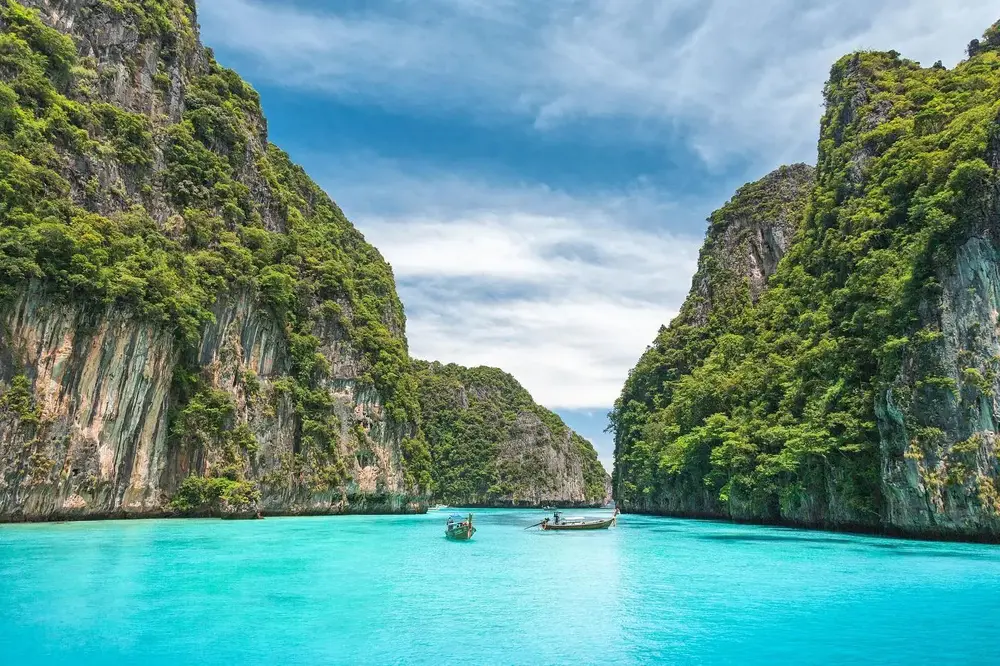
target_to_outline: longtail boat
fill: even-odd
[[[611,518],[602,520],[570,520],[558,523],[553,522],[546,518],[541,525],[542,530],[594,530],[607,529],[615,523],[615,518]]]
[[[611,518],[603,519],[588,520],[584,518],[563,518],[559,512],[556,512],[553,519],[546,518],[538,525],[544,530],[553,530],[557,531],[562,530],[570,531],[575,530],[594,530],[607,529],[612,526],[616,525],[617,517],[619,513],[617,509]]]
[[[470,540],[477,530],[473,525],[473,518],[471,513],[465,518],[457,514],[450,516],[446,528],[446,537],[455,540]]]

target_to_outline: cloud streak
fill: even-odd
[[[656,140],[664,131],[680,129],[709,165],[737,156],[751,156],[770,167],[782,161],[812,160],[822,84],[833,61],[851,50],[868,48],[895,49],[926,64],[941,58],[951,65],[961,57],[963,46],[994,20],[996,8],[977,0],[844,0],[826,3],[798,0],[772,0],[750,3],[739,0],[569,0],[547,3],[440,0],[380,2],[363,11],[336,13],[307,10],[272,0],[213,0],[202,5],[201,20],[226,47],[250,59],[257,75],[288,86],[321,90],[345,99],[426,113],[461,112],[488,123],[514,117],[529,121],[539,131],[585,122],[615,121],[620,141],[628,135],[621,123],[630,124],[633,140]]]

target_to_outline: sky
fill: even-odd
[[[963,58],[965,45],[1000,16],[1000,0],[548,0],[199,0],[202,37],[221,63],[236,70],[260,92],[272,141],[290,153],[330,195],[392,265],[406,313],[410,353],[417,358],[503,368],[595,445],[606,468],[612,467],[613,443],[606,417],[629,371],[661,326],[674,317],[690,286],[709,213],[724,204],[737,187],[789,162],[814,163],[823,87],[832,63],[857,49],[894,50],[927,66],[940,59],[949,67]]]

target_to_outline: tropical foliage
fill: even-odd
[[[942,334],[932,318],[920,315],[939,307],[941,272],[954,264],[957,246],[982,229],[996,199],[1000,78],[998,23],[970,48],[970,57],[950,71],[938,64],[926,69],[894,52],[861,52],[836,62],[826,87],[815,187],[799,220],[797,237],[759,302],[753,303],[740,283],[715,303],[708,321],[694,322],[684,314],[662,331],[631,374],[611,416],[616,436],[616,491],[620,499],[637,507],[662,507],[673,492],[709,496],[708,512],[764,519],[818,515],[806,506],[820,504],[819,519],[849,522],[878,522],[881,508],[876,397],[894,384],[905,356],[916,356]],[[918,389],[946,393],[956,390],[953,380],[931,374],[919,378]],[[919,426],[919,415],[903,415],[917,439],[935,436]],[[739,194],[729,206],[746,203]],[[757,205],[759,216],[772,204]],[[727,218],[725,208],[713,220]]]
[[[419,406],[404,335],[404,316],[390,267],[316,184],[279,149],[267,143],[258,95],[249,85],[198,47],[192,28],[192,3],[181,0],[100,0],[81,10],[80,21],[104,14],[122,20],[161,46],[152,113],[136,113],[106,101],[110,83],[93,58],[79,57],[72,38],[43,24],[36,12],[12,1],[0,3],[0,273],[0,298],[10,299],[31,280],[43,284],[54,298],[102,309],[112,304],[172,330],[183,347],[192,351],[219,295],[241,289],[256,292],[285,332],[292,363],[288,387],[301,423],[303,448],[326,452],[333,470],[339,423],[332,415],[332,399],[324,384],[331,368],[320,350],[319,331],[334,327],[366,359],[360,384],[378,389],[388,416],[400,426],[417,423]],[[407,443],[408,478],[416,484],[428,481],[424,440],[417,436]],[[172,119],[166,112],[174,94],[183,94],[183,115]],[[169,72],[182,70],[187,86],[173,86]],[[126,62],[133,77],[141,63]],[[201,394],[186,390],[185,399]],[[108,172],[123,176],[109,181]]]
[[[549,450],[560,450],[565,459],[577,459],[582,464],[587,501],[601,502],[605,495],[605,472],[589,442],[569,430],[556,414],[536,404],[527,391],[510,375],[496,368],[484,367],[467,368],[453,364],[446,365],[414,361],[419,380],[422,427],[429,445],[436,491],[441,500],[454,504],[485,504],[532,500],[534,491],[558,491],[545,458]],[[506,449],[517,450],[512,456]]]

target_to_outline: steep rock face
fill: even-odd
[[[821,129],[816,184],[795,239],[757,302],[730,310],[729,321],[710,336],[664,333],[632,373],[613,414],[616,431],[616,496],[633,510],[708,515],[826,527],[866,529],[899,534],[996,541],[1000,538],[1000,465],[996,437],[1000,335],[997,328],[1000,201],[1000,57],[1000,23],[970,45],[969,58],[954,69],[920,67],[894,53],[860,53],[845,57],[832,68]]]
[[[184,90],[186,82],[192,73],[207,70],[208,61],[198,44],[194,1],[172,0],[157,2],[141,1],[136,3],[144,11],[135,14],[124,7],[119,11],[109,3],[95,2],[91,0],[23,0],[22,5],[36,8],[47,24],[62,32],[73,35],[80,55],[94,60],[100,73],[99,90],[101,98],[126,110],[147,115],[164,115],[174,122],[180,121],[184,108]],[[176,30],[158,30],[152,23],[164,20],[179,20]],[[156,94],[157,76],[166,74],[165,95]],[[174,58],[162,58],[163,51],[170,51]]]
[[[8,377],[27,368],[34,381],[36,418],[23,419],[6,409],[0,461],[7,472],[0,486],[0,515],[32,517],[162,513],[171,493],[190,474],[209,474],[226,463],[216,450],[178,446],[168,429],[174,370],[180,360],[177,342],[157,328],[112,313],[97,318],[72,308],[56,306],[35,288],[17,300],[4,323],[10,344],[0,349],[0,373]],[[274,385],[289,371],[283,335],[248,296],[220,300],[216,308],[217,322],[205,329],[199,348],[199,369],[208,384],[226,395],[237,420],[248,425],[258,446],[248,454],[249,476],[260,486],[259,508],[272,513],[312,513],[348,510],[345,494],[356,501],[352,509],[403,510],[405,497],[391,491],[402,486],[396,462],[399,433],[388,432],[376,392],[357,392],[351,379],[334,390],[333,410],[341,424],[339,456],[348,461],[350,482],[341,488],[318,491],[298,483],[302,476],[318,472],[306,463],[292,469],[298,427],[293,402]],[[364,424],[368,461],[358,455],[350,426]]]
[[[808,195],[814,183],[814,168],[804,164],[781,167],[763,178],[740,189],[728,204],[711,215],[709,229],[699,257],[698,269],[693,280],[691,292],[676,320],[677,325],[686,324],[698,326],[708,326],[712,311],[740,307],[757,301],[787,250],[801,218]]]
[[[1000,358],[997,313],[1000,309],[1000,269],[996,242],[978,236],[965,242],[958,250],[953,269],[940,274],[943,289],[937,309],[924,306],[929,326],[941,336],[924,342],[921,352],[908,351],[894,385],[881,391],[876,399],[876,412],[882,440],[882,470],[887,522],[915,531],[1000,534],[1000,498],[996,481],[1000,474],[1000,452],[997,441],[997,369]],[[928,374],[936,378],[932,386],[924,379]]]
[[[856,197],[871,200],[875,188],[900,188],[911,212],[897,248],[911,258],[913,278],[901,289],[892,327],[883,335],[875,379],[874,413],[879,439],[880,524],[884,529],[912,534],[991,540],[1000,539],[1000,459],[997,446],[997,374],[1000,351],[997,316],[1000,203],[1000,126],[996,107],[1000,44],[996,25],[986,32],[982,45],[969,51],[971,58],[950,72],[937,67],[922,71],[890,54],[888,60],[874,61],[856,55],[843,60],[828,89],[828,110],[840,109],[830,147],[831,166],[842,159],[850,165],[845,179]],[[898,174],[914,168],[913,149],[944,155],[940,168],[923,176],[924,182],[901,184]],[[970,85],[982,92],[971,97],[955,89]]]
[[[712,214],[691,290],[675,319],[662,330],[630,375],[615,413],[623,418],[616,422],[616,497],[629,509],[706,516],[724,516],[717,494],[704,484],[702,468],[681,474],[652,494],[652,479],[656,470],[632,468],[632,462],[646,468],[648,460],[642,433],[650,423],[649,415],[670,402],[674,384],[694,371],[710,353],[719,335],[731,331],[759,298],[790,245],[814,184],[815,170],[806,164],[783,166],[756,182],[743,186],[724,207]]]
[[[468,506],[603,506],[610,497],[610,480],[591,444],[564,425],[557,415],[537,405],[523,387],[511,376],[495,368],[481,367],[473,368],[417,361],[423,429],[428,440],[438,496],[447,503]]]
[[[220,67],[199,43],[193,1],[143,0],[110,4],[101,0],[25,0],[0,6],[5,55],[0,63],[0,176],[5,194],[0,229],[0,520],[196,513],[392,511],[421,510],[430,481],[423,442],[416,430],[418,408],[406,350],[403,315],[389,267],[318,187],[269,142],[256,93],[232,72]]]

